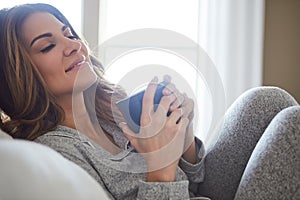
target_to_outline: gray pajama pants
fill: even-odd
[[[249,90],[236,100],[226,113],[219,137],[215,145],[207,148],[208,153],[205,159],[205,181],[198,187],[199,194],[209,197],[214,200],[241,199],[300,199],[300,107],[294,99],[286,92],[278,88],[272,87],[260,87]]]

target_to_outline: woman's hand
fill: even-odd
[[[147,181],[154,182],[158,182],[175,181],[176,177],[176,169],[184,148],[185,134],[189,121],[187,117],[181,108],[172,109],[172,112],[168,117],[167,114],[170,109],[170,106],[177,102],[177,97],[175,93],[163,96],[155,112],[153,106],[154,95],[157,87],[157,78],[154,78],[149,84],[144,94],[143,101],[140,132],[137,134],[133,133],[126,124],[120,124],[120,126],[133,147],[144,157],[147,163],[148,170],[147,177]]]
[[[193,127],[194,109],[194,101],[190,98],[184,93],[182,93],[177,89],[175,85],[171,83],[171,77],[169,76],[164,76],[164,81],[168,83],[167,87],[163,90],[163,94],[167,96],[171,94],[175,94],[177,96],[176,101],[174,101],[170,107],[170,112],[172,112],[176,109],[180,108],[183,112],[183,117],[187,117],[189,119],[189,123],[186,130],[185,139],[185,143],[183,157],[185,160],[193,164],[195,164],[197,161],[196,149],[194,135]]]

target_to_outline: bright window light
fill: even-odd
[[[172,30],[182,34],[196,41],[198,36],[198,9],[199,0],[160,0],[100,0],[100,40],[105,40],[115,35],[128,31],[141,28],[159,28]]]
[[[100,0],[100,9],[99,36],[100,46],[108,40],[120,34],[138,29],[149,28],[169,30],[185,36],[198,44],[199,36],[199,0],[145,0]],[[122,56],[106,67],[106,75],[109,80],[122,85],[126,89],[129,94],[134,92],[139,89],[140,85],[136,85],[137,88],[132,88],[131,85],[141,79],[146,82],[150,81],[151,76],[157,75],[162,81],[163,69],[159,68],[155,68],[151,71],[144,67],[152,65],[160,65],[170,68],[169,73],[179,74],[190,86],[195,98],[195,102],[198,106],[200,122],[199,121],[197,129],[195,133],[201,137],[205,137],[202,132],[207,132],[210,124],[208,122],[211,117],[210,110],[212,106],[209,101],[203,99],[209,97],[209,92],[204,83],[202,78],[198,76],[191,64],[187,62],[180,57],[171,53],[158,50],[144,50],[146,49],[132,52]],[[174,49],[186,50],[186,46],[178,45],[174,40]],[[122,47],[116,45],[109,48],[109,51],[113,52]],[[122,81],[132,77],[125,85]],[[179,84],[178,88],[181,89]]]
[[[128,0],[124,1],[116,0],[100,0],[100,22],[99,38],[100,44],[113,37],[119,34],[137,29],[147,28],[166,29],[185,36],[194,41],[197,42],[198,38],[198,30],[199,0],[188,0],[190,1],[182,0],[150,0],[152,1],[144,0]],[[145,58],[156,58],[155,61],[162,64],[168,63],[172,65],[171,67],[177,71],[184,69],[181,62],[174,62],[175,56],[166,56],[166,55],[158,57],[154,51],[144,51],[143,53],[135,54],[135,64],[131,61],[126,63],[126,59],[123,59],[122,64],[124,66],[131,66],[131,69],[124,67],[120,71],[120,68],[115,66],[111,67],[108,73],[114,77],[110,77],[116,81],[116,79],[127,73],[126,70],[131,71],[133,66],[137,66],[150,61]],[[189,77],[189,81],[194,74],[189,74],[185,72],[185,77]],[[182,46],[176,46],[175,49],[186,48]]]

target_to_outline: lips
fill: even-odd
[[[75,60],[65,71],[66,73],[71,71],[76,68],[79,68],[86,60],[86,58],[83,54],[82,57],[78,59]]]

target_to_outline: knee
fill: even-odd
[[[292,106],[285,109],[278,113],[274,119],[272,121],[268,128],[269,129],[278,130],[274,132],[283,132],[290,135],[289,137],[291,137],[294,139],[290,140],[295,142],[298,141],[299,144],[300,141],[300,106]],[[298,143],[299,148],[300,146]]]
[[[299,123],[300,125],[300,106],[292,106],[290,107],[285,109],[280,112],[276,118],[281,121],[292,122],[292,123],[296,122],[294,123]]]
[[[247,91],[243,94],[237,99],[237,102],[244,104],[242,105],[247,105],[253,108],[265,108],[273,110],[281,110],[288,107],[298,105],[297,101],[286,91],[280,88],[276,87],[265,86],[263,87],[256,87],[251,89]]]
[[[264,133],[260,140],[260,145],[267,149],[266,146],[272,149],[271,152],[275,152],[274,148],[279,153],[281,148],[281,150],[288,150],[291,155],[299,155],[300,151],[300,106],[293,106],[285,109],[278,113],[271,122]],[[300,160],[297,158],[299,163]]]
[[[263,127],[266,127],[277,114],[286,108],[298,105],[296,101],[289,93],[284,90],[277,87],[257,87],[249,90],[243,93],[230,107],[227,111],[226,116],[231,121],[235,120],[240,121],[243,119],[247,120],[246,124],[254,120],[257,125],[261,122]]]
[[[263,87],[259,87],[253,88],[245,92],[245,98],[250,98],[262,101],[277,102],[281,102],[290,106],[296,105],[298,104],[294,98],[286,91],[278,87],[264,86]]]

